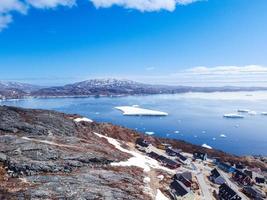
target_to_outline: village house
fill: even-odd
[[[234,190],[230,188],[227,184],[223,183],[219,188],[219,192],[218,196],[219,200],[241,200],[243,199],[239,196],[238,195]]]
[[[210,178],[210,180],[216,184],[221,185],[226,182],[225,180],[216,168],[214,168],[211,172],[211,174],[209,178]]]
[[[265,178],[263,177],[255,177],[255,182],[259,184],[264,184],[265,182]]]
[[[166,153],[170,156],[176,156],[182,151],[179,149],[174,149],[170,147],[169,147],[167,148],[166,149]]]
[[[184,184],[177,180],[174,180],[171,184],[170,189],[171,187],[171,192],[173,195],[174,199],[179,200],[194,200],[195,198],[195,197],[192,191],[184,185]]]
[[[220,169],[228,173],[233,173],[236,169],[232,166],[228,164],[221,162],[220,162],[217,164]]]
[[[157,159],[161,156],[160,155],[152,151],[146,154],[148,155],[148,156],[156,160],[159,160]]]
[[[136,144],[136,148],[141,151],[146,152],[147,148],[151,145],[149,142],[142,138],[137,138],[135,144]]]
[[[207,160],[207,153],[204,153],[202,152],[197,151],[193,153],[193,155],[194,159],[198,159],[203,160],[201,161]]]
[[[245,166],[240,163],[239,163],[235,165],[235,168],[241,170],[245,169]]]
[[[184,184],[187,188],[191,188],[192,184],[192,175],[189,171],[188,173],[184,172],[185,173],[178,173],[174,175],[174,179],[179,181]]]
[[[248,186],[252,185],[252,180],[249,176],[242,172],[238,170],[236,170],[233,174],[233,179],[240,184],[246,186]]]
[[[181,166],[180,165],[179,163],[172,160],[163,156],[159,156],[157,159],[158,161],[162,163],[162,165],[163,165],[171,169],[175,169]]]
[[[181,163],[185,165],[191,164],[190,163],[190,162],[188,158],[184,156],[180,153],[178,153],[177,156],[177,160]]]
[[[266,198],[266,195],[264,194],[259,190],[253,187],[247,186],[243,188],[243,191],[249,198],[259,200],[263,199],[262,200]]]

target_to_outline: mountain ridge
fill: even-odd
[[[231,86],[217,87],[213,86],[209,87],[178,86],[174,86],[154,84],[150,84],[142,83],[130,80],[122,79],[89,79],[89,80],[78,82],[71,84],[67,84],[62,86],[58,86],[46,87],[22,83],[14,82],[0,82],[0,99],[10,98],[17,99],[28,97],[60,97],[101,96],[109,96],[132,95],[141,95],[164,94],[172,94],[192,92],[224,92],[247,91],[254,91],[267,90],[267,87],[243,87]]]

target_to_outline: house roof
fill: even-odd
[[[187,186],[182,185],[184,184],[179,181],[176,180],[171,183],[171,187],[176,191],[177,196],[183,196],[187,194],[188,192],[189,194],[189,190],[185,187]]]
[[[211,172],[211,176],[214,178],[216,178],[220,176],[221,176],[219,172],[215,167]]]
[[[165,150],[171,152],[172,152],[177,154],[181,152],[181,149],[175,149],[170,147]]]
[[[253,172],[250,170],[244,170],[244,173],[251,178],[253,177]]]
[[[186,157],[179,153],[177,155],[179,158],[180,159],[183,161],[186,161],[188,159]]]
[[[255,179],[257,183],[264,183],[265,182],[265,178],[261,177],[256,177]]]
[[[178,164],[178,163],[170,159],[163,156],[159,156],[158,159],[165,163],[169,165],[173,165],[174,166]]]
[[[188,171],[184,172],[181,174],[187,179],[191,181],[192,181],[192,173]]]
[[[232,199],[234,197],[239,197],[239,199],[240,199],[242,198],[238,196],[236,192],[230,188],[227,184],[223,183],[219,188],[219,192],[222,196],[226,196],[228,200],[229,199]]]
[[[142,138],[137,138],[135,143],[139,145],[144,147],[148,147],[150,143],[144,139]]]
[[[193,153],[194,157],[201,158],[199,159],[204,159],[204,157],[208,154],[201,152],[197,151]]]
[[[181,174],[179,175],[178,175],[177,179],[182,182],[186,187],[188,183],[190,185],[191,185],[191,181],[186,178]]]
[[[264,198],[265,196],[261,191],[255,188],[251,187],[245,187],[242,189],[252,197],[256,198],[257,197]]]

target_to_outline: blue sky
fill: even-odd
[[[250,85],[266,85],[267,77],[267,0],[211,0],[203,1],[179,0],[174,8],[172,4],[176,0],[156,0],[151,3],[138,5],[139,0],[116,0],[112,2],[124,2],[123,4],[111,5],[111,0],[78,0],[74,6],[74,0],[52,0],[53,5],[37,4],[47,0],[3,0],[4,4],[0,2],[0,80],[12,80],[47,85],[61,84],[98,77],[114,77],[132,79],[144,82],[188,85],[217,84],[225,85],[246,84],[248,79]],[[230,79],[225,81],[225,76]],[[10,3],[5,5],[5,1]]]

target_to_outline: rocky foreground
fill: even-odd
[[[0,109],[0,199],[115,199],[153,199],[153,195],[149,194],[146,187],[144,170],[140,168],[132,166],[114,166],[110,164],[128,160],[132,155],[121,151],[113,145],[104,137],[100,137],[99,134],[108,136],[124,142],[124,148],[128,149],[134,142],[137,137],[146,137],[134,131],[125,128],[103,123],[87,122],[82,120],[76,121],[82,116],[74,115],[69,115],[52,111],[23,109],[12,107],[2,106]],[[233,162],[239,161],[251,166],[257,166],[266,171],[266,164],[256,160],[238,157],[215,150],[209,150],[180,141],[147,137],[155,146],[159,146],[163,143],[169,143],[189,153],[195,150],[207,151],[209,155]]]

